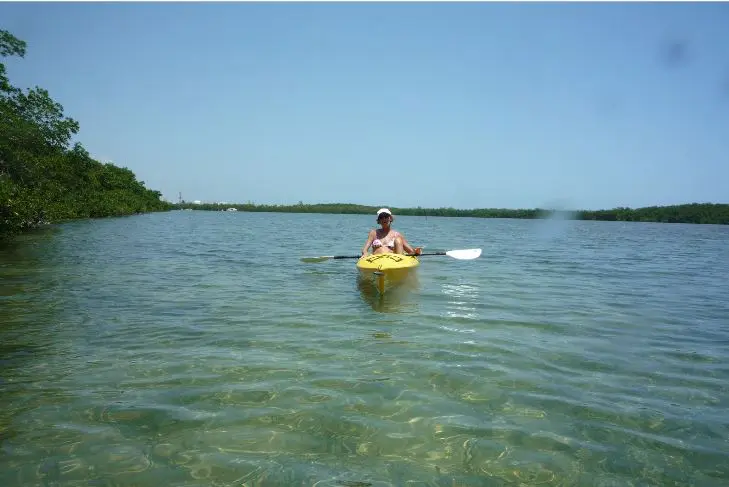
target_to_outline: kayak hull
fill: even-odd
[[[372,279],[378,291],[383,295],[387,289],[398,284],[403,281],[420,265],[417,257],[393,253],[383,253],[364,256],[358,260],[356,265],[360,272],[361,276],[366,279]]]

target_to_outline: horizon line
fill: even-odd
[[[616,206],[611,208],[589,209],[568,209],[565,207],[535,207],[531,208],[485,207],[460,208],[449,206],[433,207],[411,206],[397,206],[375,205],[356,203],[336,202],[314,203],[305,203],[301,202],[295,203],[262,203],[248,202],[244,203],[226,202],[215,202],[198,200],[173,202],[165,200],[172,205],[204,205],[227,206],[231,207],[238,206],[263,207],[310,207],[333,206],[342,206],[359,207],[363,209],[367,209],[385,207],[392,209],[403,210],[445,210],[468,211],[489,210],[514,211],[537,210],[560,211],[568,212],[589,211],[607,211],[624,209],[635,210],[653,208],[666,208],[707,205],[708,206],[729,206],[729,203],[707,202],[696,202],[630,207],[631,206]]]

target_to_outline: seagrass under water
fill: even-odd
[[[722,486],[729,484],[729,365],[729,304],[725,278],[729,273],[729,228],[714,226],[397,217],[395,227],[427,251],[480,247],[485,251],[476,261],[457,261],[443,256],[423,257],[412,282],[383,296],[360,282],[352,260],[303,265],[300,256],[358,253],[375,219],[365,216],[174,212],[115,219],[72,223],[34,234],[0,253],[0,485],[271,486],[693,485]]]

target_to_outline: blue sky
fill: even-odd
[[[0,3],[0,26],[28,43],[25,60],[5,59],[14,85],[44,87],[82,127],[77,137],[94,156],[131,169],[148,185],[175,202],[180,191],[186,200],[269,203],[351,202],[371,205],[473,208],[484,207],[529,208],[556,204],[573,208],[603,208],[691,202],[729,202],[729,7],[724,4],[694,4],[346,3],[114,3],[32,3]]]

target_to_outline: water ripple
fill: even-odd
[[[424,257],[411,284],[383,297],[357,279],[353,261],[301,264],[302,255],[356,254],[372,221],[365,216],[176,212],[72,223],[24,238],[24,244],[0,250],[0,485],[294,485],[343,486],[621,485],[724,486],[729,480],[727,409],[729,405],[729,309],[723,283],[729,271],[728,229],[710,226],[575,222],[551,222],[400,217],[397,224],[410,240],[434,249],[484,247],[480,260],[464,262],[442,257]],[[342,236],[317,249],[307,237],[313,227]]]

